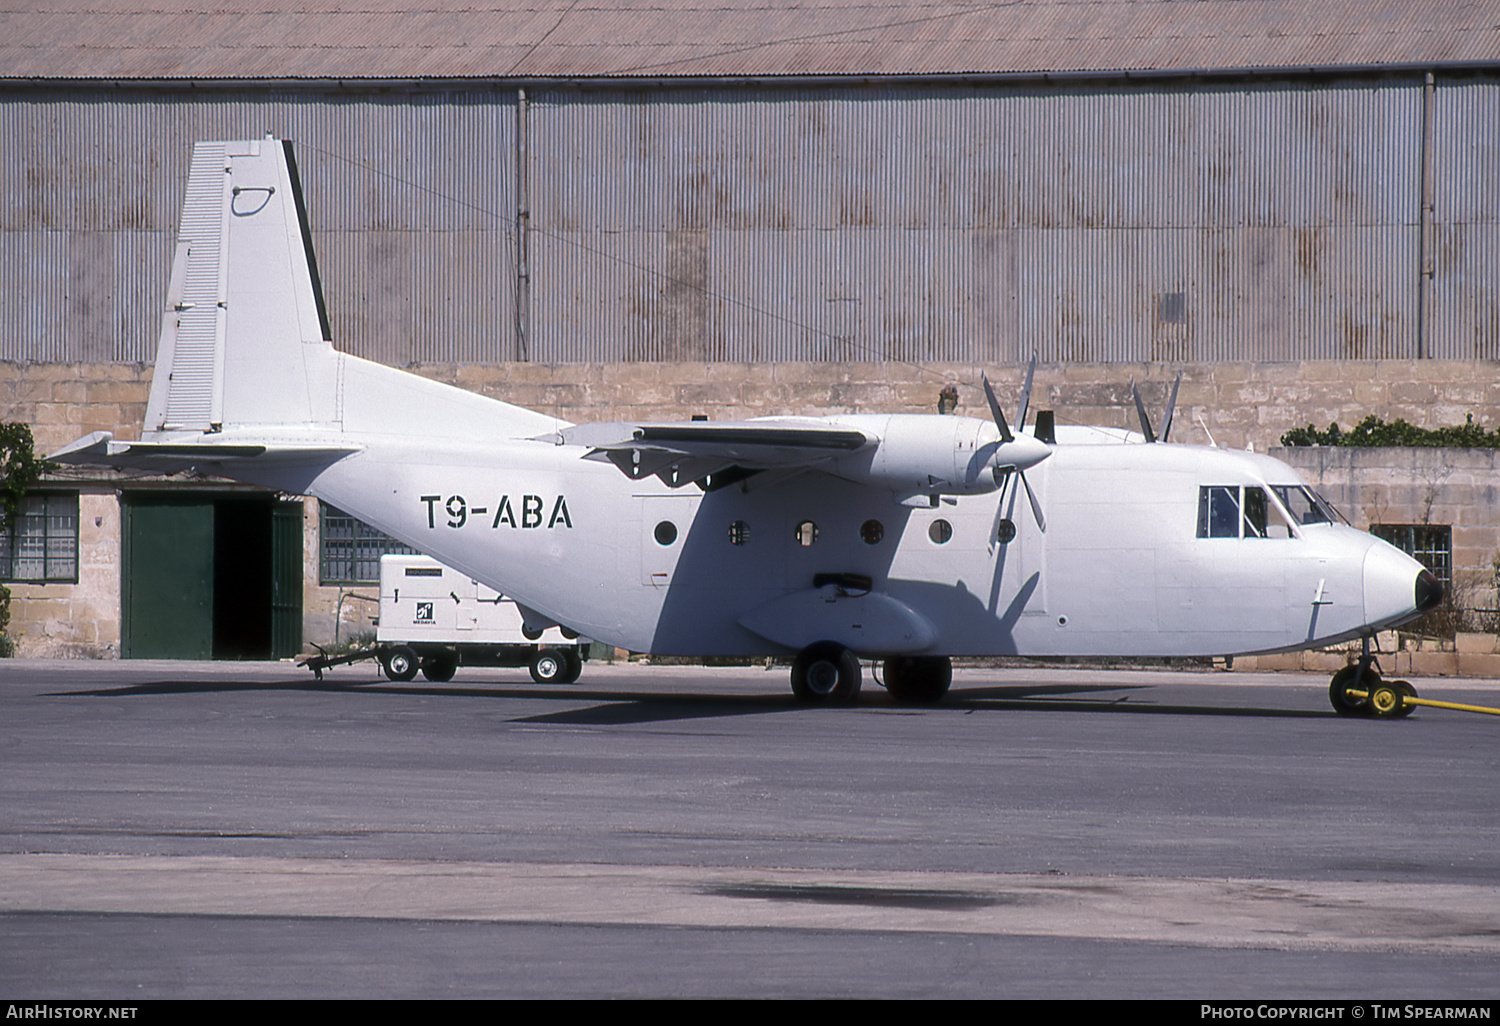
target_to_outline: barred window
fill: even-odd
[[[1414,558],[1434,574],[1443,585],[1445,595],[1452,595],[1451,565],[1452,559],[1451,525],[1401,524],[1378,524],[1370,526],[1370,532],[1395,546]]]
[[[389,553],[413,554],[415,550],[389,537],[354,517],[326,504],[320,504],[320,584],[374,584],[379,582],[380,556]]]
[[[11,581],[76,583],[78,579],[79,493],[35,493],[25,497],[6,531],[0,535],[0,579]]]

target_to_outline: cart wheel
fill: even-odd
[[[381,660],[384,670],[390,679],[403,682],[412,680],[417,674],[420,660],[415,651],[408,646],[402,645],[394,648],[382,655]]]
[[[568,665],[567,657],[556,648],[544,648],[537,651],[531,661],[529,669],[535,683],[544,684],[565,683]]]
[[[458,665],[458,656],[453,653],[443,653],[432,657],[423,662],[421,669],[424,676],[429,681],[439,683],[445,683],[453,679]]]

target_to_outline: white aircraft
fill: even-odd
[[[1053,426],[1048,412],[1025,434],[1026,398],[1012,428],[985,380],[992,419],[931,415],[777,417],[738,422],[572,424],[335,351],[332,344],[290,143],[267,140],[199,143],[195,149],[142,441],[116,441],[105,431],[81,439],[50,458],[163,472],[187,469],[322,499],[518,601],[531,630],[557,625],[629,650],[661,654],[792,657],[791,688],[805,702],[851,702],[861,686],[861,658],[881,661],[884,686],[900,701],[935,701],[949,689],[952,656],[1219,656],[1287,651],[1364,637],[1366,657],[1335,679],[1330,695],[1339,712],[1404,713],[1402,682],[1381,682],[1367,639],[1438,604],[1442,586],[1423,566],[1388,544],[1344,524],[1288,466],[1265,456],[1157,441],[1141,406],[1142,431]]]

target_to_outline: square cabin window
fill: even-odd
[[[78,492],[33,494],[25,497],[6,531],[0,535],[0,579],[7,581],[45,583],[76,583],[78,579],[79,497]]]

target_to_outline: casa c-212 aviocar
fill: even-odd
[[[1142,409],[1142,431],[1055,426],[1047,413],[1027,432],[1025,397],[1012,425],[984,382],[992,416],[860,415],[719,422],[573,424],[336,351],[332,344],[291,143],[269,138],[195,146],[142,440],[118,441],[99,431],[51,456],[52,460],[166,472],[188,469],[323,500],[517,600],[531,629],[560,625],[611,645],[654,654],[791,657],[791,689],[805,702],[842,703],[857,698],[864,660],[880,661],[884,685],[898,701],[938,701],[949,688],[952,656],[1220,656],[1293,650],[1364,637],[1414,617],[1441,601],[1441,585],[1420,564],[1387,543],[1343,524],[1288,466],[1262,455],[1156,441]],[[1404,712],[1367,657],[1336,680],[1331,697],[1340,712]]]

